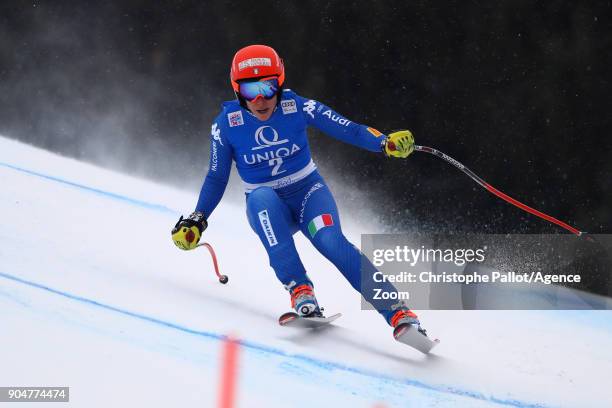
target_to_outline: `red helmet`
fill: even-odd
[[[237,94],[240,88],[237,81],[245,79],[262,77],[277,76],[278,78],[279,86],[282,86],[285,78],[284,67],[282,60],[274,49],[268,46],[262,45],[250,45],[239,50],[235,55],[232,61],[230,75],[230,79],[234,90]]]

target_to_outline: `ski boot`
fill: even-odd
[[[396,339],[410,326],[415,327],[419,332],[425,336],[427,336],[426,330],[420,326],[420,323],[416,314],[407,308],[403,307],[394,313],[390,319],[389,323],[394,329],[393,335]]]
[[[324,317],[319,306],[312,287],[311,285],[306,283],[296,286],[288,287],[291,297],[291,307],[302,317]]]
[[[408,345],[425,354],[428,354],[436,346],[440,343],[439,339],[432,339],[427,336],[426,330],[422,328],[416,314],[410,310],[406,306],[402,306],[397,309],[391,317],[389,322],[394,328],[393,335],[396,341]]]

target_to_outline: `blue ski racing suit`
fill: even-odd
[[[389,321],[396,307],[391,300],[372,301],[373,284],[372,276],[376,269],[372,264],[343,234],[335,200],[311,157],[307,134],[307,126],[312,126],[335,138],[373,152],[381,152],[381,143],[386,137],[376,130],[350,121],[318,101],[304,98],[289,90],[285,90],[278,105],[269,119],[264,122],[258,119],[235,100],[223,103],[221,111],[212,124],[209,169],[200,193],[196,209],[209,217],[223,196],[229,177],[233,160],[245,187],[248,222],[266,248],[270,264],[281,283],[287,287],[306,283],[312,285],[295,247],[293,235],[299,230],[308,238],[319,252],[333,263],[354,288],[358,291]],[[376,287],[390,292],[395,290],[390,283],[377,283]]]

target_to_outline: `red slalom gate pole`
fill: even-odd
[[[234,408],[236,399],[236,389],[238,369],[238,361],[239,343],[235,338],[228,336],[223,343],[223,347],[221,379],[219,390],[219,408]]]
[[[216,254],[214,250],[210,244],[206,242],[199,244],[195,247],[199,247],[203,246],[207,248],[210,254],[212,259],[215,272],[218,278],[220,283],[225,284],[227,283],[229,279],[227,275],[224,275],[220,274]]]
[[[414,147],[415,151],[425,152],[441,158],[459,169],[477,183],[491,193],[509,203],[521,209],[545,220],[555,224],[580,237],[587,233],[577,229],[562,221],[549,215],[539,211],[517,200],[498,190],[486,182],[461,163],[451,157],[440,151],[431,147],[415,145]]]

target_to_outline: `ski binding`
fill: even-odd
[[[279,324],[282,326],[288,326],[295,327],[308,328],[312,329],[324,326],[331,323],[343,315],[339,313],[326,317],[303,317],[294,312],[287,312],[279,317]]]

